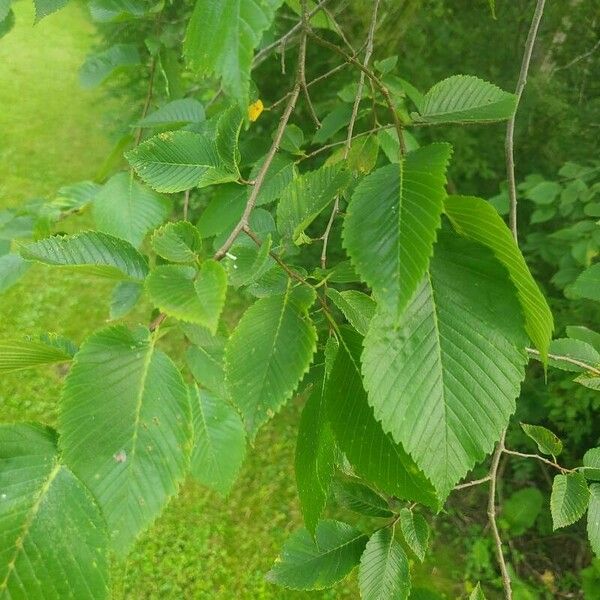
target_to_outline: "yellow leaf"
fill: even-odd
[[[251,122],[255,122],[259,117],[263,111],[264,107],[262,100],[258,98],[258,100],[251,104],[248,108],[248,117]]]

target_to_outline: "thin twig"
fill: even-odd
[[[584,369],[594,376],[600,376],[600,369],[582,361],[568,356],[562,355],[552,354],[548,354],[548,358],[558,361],[567,363],[572,364],[579,367]],[[531,348],[526,348],[526,350],[529,354],[538,358],[541,356],[538,350]]]
[[[183,214],[183,220],[186,221],[188,220],[189,200],[190,200],[190,189],[186,189],[184,193]]]
[[[569,68],[575,64],[587,58],[593,54],[600,46],[600,40],[598,40],[591,49],[584,53],[579,55],[564,65],[556,67],[552,70],[552,73]]]
[[[299,55],[299,70],[300,82],[310,115],[317,129],[322,125],[315,111],[308,89],[306,79],[306,52],[307,38],[306,33],[302,36],[301,43],[301,47]],[[306,0],[301,0],[302,16],[302,22],[305,33],[310,29],[309,23],[307,4]]]
[[[141,119],[139,120],[143,120],[146,116],[148,112],[152,98],[153,94],[153,89],[156,69],[157,65],[157,61],[156,56],[153,56],[152,59],[149,72],[149,78],[147,92],[143,109]],[[142,137],[144,128],[143,126],[139,126],[136,133],[135,140],[135,146],[139,145]]]
[[[514,156],[514,132],[516,115],[523,91],[526,84],[533,49],[536,39],[539,26],[543,13],[545,4],[545,0],[537,0],[536,6],[527,38],[520,71],[515,93],[516,97],[515,107],[512,115],[507,124],[505,143],[505,149],[510,210],[509,215],[509,223],[513,236],[517,241],[517,201]]]
[[[352,145],[353,133],[363,92],[365,80],[365,72],[361,71],[355,99],[353,105],[350,121],[348,126],[343,158],[347,160]],[[339,196],[336,196],[332,210],[324,233],[322,237],[323,242],[320,260],[322,269],[326,269],[328,244],[330,233],[334,222],[339,210]],[[373,6],[371,20],[367,40],[365,55],[362,65],[367,69],[373,52],[375,28],[377,23],[377,16],[379,5],[379,0],[375,0]]]
[[[505,450],[505,442],[506,430],[503,432],[492,457],[492,463],[489,476],[490,484],[488,498],[488,506],[487,513],[495,544],[495,550],[498,563],[500,567],[505,598],[508,600],[512,600],[512,590],[511,581],[506,562],[502,548],[502,542],[496,520],[496,492],[498,468],[501,456]]]
[[[487,482],[491,480],[491,478],[489,474],[488,475],[480,479],[475,480],[454,486],[454,490],[459,490],[479,485]]]
[[[528,459],[534,459],[538,460],[559,470],[563,473],[575,472],[575,470],[566,468],[562,466],[555,462],[545,458],[537,454],[523,453],[516,451],[510,450],[504,447],[503,453],[508,455],[515,456]]]

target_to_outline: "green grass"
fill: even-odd
[[[190,481],[172,501],[151,529],[141,537],[125,565],[115,565],[113,579],[115,598],[146,599],[204,599],[293,600],[297,598],[348,599],[357,597],[356,575],[335,590],[309,594],[281,591],[263,580],[285,537],[301,524],[292,465],[300,401],[295,401],[260,433],[231,495],[226,500]],[[77,70],[94,40],[92,29],[79,6],[73,5],[33,27],[33,12],[30,2],[17,2],[17,27],[0,42],[0,209],[33,197],[52,196],[61,185],[92,177],[112,146],[107,134],[106,114],[118,107],[100,91],[83,91],[77,83]],[[78,342],[107,320],[110,285],[103,281],[35,265],[18,285],[0,298],[0,339],[50,331],[60,333]],[[55,424],[57,401],[65,372],[49,368],[4,375],[0,380],[0,417],[1,421],[35,420]],[[84,228],[88,222],[86,216],[71,218],[68,229]],[[430,579],[433,566],[422,569],[422,581]],[[145,307],[136,314],[142,320],[149,320]]]

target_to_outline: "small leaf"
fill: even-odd
[[[340,480],[335,487],[335,492],[337,500],[345,507],[357,513],[372,517],[387,518],[393,515],[386,500],[381,496],[369,487],[357,481],[350,481]]]
[[[0,257],[0,294],[8,290],[20,280],[30,267],[30,263],[26,262],[20,255],[8,253]]]
[[[511,118],[516,108],[517,99],[515,95],[504,91],[492,84],[473,76],[454,75],[434,85],[425,95],[420,108],[420,116],[417,120],[435,124],[444,123],[489,122],[506,120]]]
[[[93,21],[100,23],[118,23],[143,17],[148,14],[148,8],[147,3],[143,0],[92,0],[89,4],[90,14]]]
[[[137,47],[133,44],[115,44],[107,49],[95,54],[89,55],[80,69],[79,76],[81,85],[85,88],[91,88],[101,84],[110,76],[117,71],[139,65],[141,61]]]
[[[73,359],[73,354],[69,352],[63,347],[50,343],[46,343],[42,340],[38,341],[32,340],[6,340],[0,342],[0,373],[4,373],[27,369],[37,366],[59,363],[69,362]]]
[[[544,427],[540,426],[532,425],[521,423],[521,426],[526,435],[536,442],[538,448],[541,453],[553,456],[558,456],[561,454],[563,447],[562,441],[551,431]]]
[[[486,600],[485,596],[481,588],[481,586],[479,582],[478,582],[476,586],[473,590],[470,595],[469,600]],[[491,4],[493,7],[493,0],[491,0]]]
[[[292,395],[302,377],[309,367],[316,345],[316,331],[306,312],[314,301],[314,292],[306,288],[293,288],[289,281],[285,294],[260,299],[246,311],[229,340],[225,354],[226,377],[231,399],[243,416],[248,433],[253,438],[260,427],[272,417]]]
[[[354,191],[344,221],[343,242],[357,271],[363,280],[372,288],[374,297],[392,313],[399,318],[426,272],[432,252],[437,230],[440,226],[445,192],[445,173],[452,149],[448,144],[431,144],[408,154],[401,164],[393,164],[380,168],[364,178]]]
[[[578,473],[563,474],[556,475],[554,479],[550,503],[553,525],[554,530],[573,524],[582,517],[587,508],[590,496],[585,477]]]
[[[399,542],[394,539],[393,529],[383,528],[376,532],[370,537],[360,561],[359,578],[359,585],[362,600],[406,600],[410,596],[411,582],[408,559]]]
[[[174,265],[161,265],[152,270],[146,281],[146,286],[151,299],[159,309],[169,315],[187,322],[196,323],[206,327],[215,334],[225,302],[227,286],[227,275],[222,265],[211,259],[203,262],[198,271],[193,267]]]
[[[324,167],[297,177],[283,192],[277,208],[277,224],[278,230],[283,237],[290,239],[297,244],[301,242],[305,230],[325,208],[331,204],[336,196],[350,182],[350,172],[338,166]]]
[[[135,307],[143,292],[143,285],[136,282],[125,281],[117,283],[112,294],[110,304],[110,320],[116,320],[125,316]]]
[[[325,373],[319,375],[320,379],[314,388],[303,409],[299,425],[295,456],[295,468],[297,489],[306,528],[314,537],[316,527],[324,509],[327,500],[336,462],[336,447],[332,431],[325,412]]]
[[[429,545],[430,529],[428,524],[424,517],[418,513],[415,513],[407,508],[403,508],[400,513],[400,523],[402,533],[407,544],[421,562],[423,562]]]
[[[508,529],[511,534],[517,536],[523,534],[534,525],[537,518],[541,511],[544,501],[544,497],[537,488],[529,487],[514,492],[504,503],[502,510],[502,519],[501,524]]]
[[[50,265],[69,267],[74,267],[83,272],[113,279],[128,279],[136,281],[142,281],[148,273],[148,267],[146,259],[128,242],[107,234],[99,232],[90,231],[73,235],[63,236],[53,236],[34,243],[24,244],[20,249],[20,253],[24,258]]]
[[[600,484],[592,484],[590,487],[590,496],[587,521],[587,528],[588,538],[592,549],[596,556],[600,558]]]
[[[160,256],[166,260],[178,263],[185,263],[194,262],[199,259],[199,253],[202,248],[202,240],[198,231],[192,224],[186,221],[170,222],[156,230],[152,236],[151,243],[153,250]]]
[[[97,229],[103,232],[125,240],[137,248],[141,245],[147,233],[164,222],[171,210],[170,202],[138,182],[129,173],[118,173],[111,178],[96,195],[92,207],[92,213]]]
[[[191,456],[190,465],[191,475],[201,483],[216,491],[223,496],[227,496],[239,472],[245,456],[246,446],[245,434],[243,424],[238,414],[224,399],[214,397],[194,386],[190,391],[194,429],[194,445]]]
[[[574,296],[580,298],[586,298],[600,302],[600,263],[596,263],[588,268],[582,273],[578,277],[575,282],[571,287],[571,290]]]
[[[60,464],[56,444],[56,433],[39,425],[21,424],[0,424],[0,514],[2,550],[0,554],[0,595],[4,598],[83,598],[91,600],[103,600],[109,596],[108,539],[105,522],[91,494],[66,466]]]
[[[35,22],[37,23],[47,16],[53,13],[66,6],[69,0],[34,0],[35,12]]]
[[[339,292],[334,288],[327,288],[327,295],[344,315],[350,324],[362,335],[366,335],[370,321],[375,312],[376,304],[374,300],[369,296],[361,292],[354,290],[347,290]]]
[[[285,542],[280,556],[266,576],[268,581],[289,589],[300,590],[316,590],[325,589],[344,579],[359,563],[368,538],[358,530],[342,522],[330,520],[324,520],[317,525],[315,541],[306,529],[298,530]]]
[[[205,120],[204,107],[200,102],[192,98],[184,98],[175,100],[166,104],[142,119],[135,125],[138,127],[154,127],[179,126],[191,123],[198,123]]]

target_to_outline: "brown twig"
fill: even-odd
[[[562,355],[552,354],[548,354],[548,358],[554,360],[567,363],[572,364],[586,370],[591,374],[595,376],[600,376],[600,369],[596,367],[577,359],[568,356]],[[531,348],[526,348],[526,350],[529,354],[538,358],[540,357],[540,353],[538,350]]]
[[[454,486],[454,490],[460,490],[479,485],[488,482],[491,478],[489,474],[488,475],[482,478]]]
[[[315,111],[308,89],[306,78],[306,53],[307,37],[306,32],[310,29],[308,14],[307,4],[306,0],[301,0],[302,10],[302,23],[305,33],[301,39],[299,57],[299,72],[300,82],[307,105],[309,113],[317,129],[322,125]]]
[[[504,447],[503,453],[508,455],[515,456],[528,459],[533,459],[538,460],[557,469],[563,473],[571,473],[576,471],[573,469],[568,469],[562,466],[555,462],[545,458],[537,454],[523,453],[516,451],[510,450]]]

